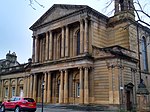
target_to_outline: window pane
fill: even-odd
[[[29,102],[34,102],[34,99],[30,98],[24,98],[24,100],[27,100]]]
[[[15,96],[15,87],[12,87],[12,96]]]
[[[143,36],[142,38],[141,44],[142,48],[142,57],[143,65],[143,69],[147,71],[148,69],[147,56],[146,42],[145,38]]]
[[[5,91],[5,96],[8,96],[8,88],[6,88]]]
[[[80,83],[78,81],[76,84],[76,97],[79,97],[80,95]]]

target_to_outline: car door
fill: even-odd
[[[14,97],[10,102],[9,106],[11,110],[12,109],[15,109],[17,103],[17,99],[16,101],[17,97]]]
[[[7,100],[5,104],[5,108],[10,109],[11,109],[14,101],[15,101],[15,97],[14,97],[9,100]]]

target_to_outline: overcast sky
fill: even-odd
[[[1,0],[0,13],[0,55],[0,59],[5,59],[6,53],[8,53],[10,49],[11,52],[16,52],[16,53],[18,57],[18,61],[21,63],[27,62],[28,58],[31,58],[32,54],[32,31],[29,30],[29,27],[39,18],[54,4],[70,4],[87,5],[104,14],[108,14],[108,11],[107,13],[103,10],[105,6],[107,0],[37,0],[40,4],[44,5],[44,8],[41,7],[35,3],[33,6],[37,10],[32,9],[29,5],[29,0]],[[110,10],[109,11],[113,9],[111,6],[108,10]]]

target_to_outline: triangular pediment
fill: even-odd
[[[86,5],[68,5],[58,4],[54,4],[49,10],[36,21],[30,28],[31,30],[34,29],[34,28],[39,26],[50,22],[60,18],[68,15],[73,13],[86,7]]]

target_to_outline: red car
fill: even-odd
[[[9,100],[5,101],[1,104],[1,112],[5,112],[5,110],[11,110],[15,112],[19,112],[23,111],[34,112],[36,111],[36,101],[35,103],[34,99],[30,98],[14,97]]]

